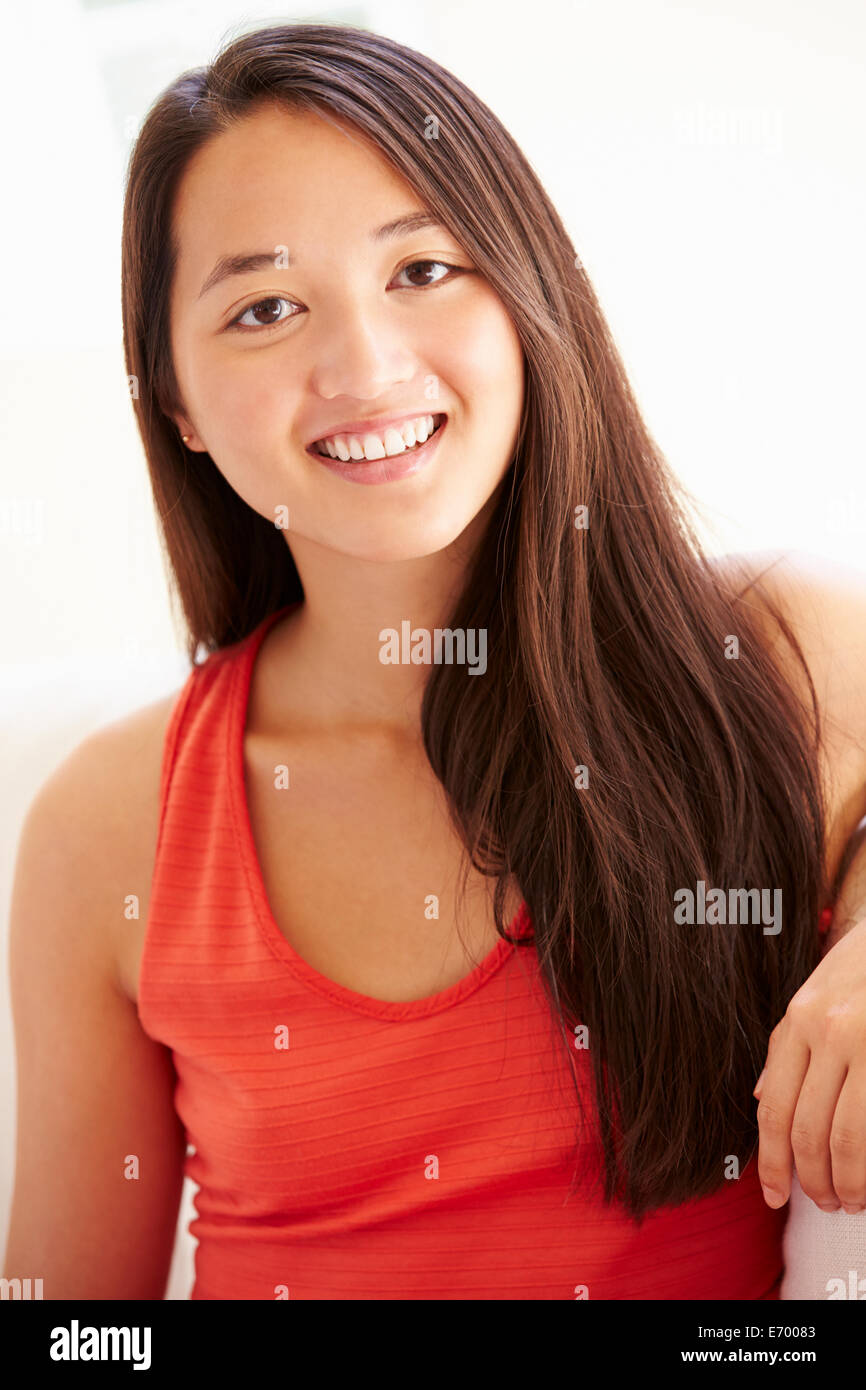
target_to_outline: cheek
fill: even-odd
[[[291,377],[278,353],[269,354],[266,362],[262,353],[251,351],[246,354],[216,354],[208,361],[202,360],[193,382],[194,398],[201,412],[202,419],[208,422],[208,433],[228,442],[237,442],[254,439],[263,440],[272,428],[284,431],[292,410]]]
[[[458,394],[468,400],[474,399],[480,404],[495,401],[503,416],[519,413],[522,401],[523,363],[522,347],[513,323],[499,300],[488,290],[475,296],[469,310],[459,323],[450,325],[450,332],[443,344],[443,353],[448,364],[449,384]]]

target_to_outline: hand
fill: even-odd
[[[787,1012],[770,1036],[767,1063],[753,1094],[759,1098],[759,1174],[769,1206],[780,1207],[790,1197],[793,1163],[803,1190],[822,1210],[860,1211],[866,1204],[866,914],[862,884],[866,855],[864,851],[840,894],[822,961],[790,1002]],[[857,901],[858,919],[851,924],[851,899]]]

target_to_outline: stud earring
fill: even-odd
[[[189,440],[191,436],[187,434],[185,434],[181,436],[183,442],[185,443]]]

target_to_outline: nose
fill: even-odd
[[[314,364],[311,376],[311,388],[325,400],[343,396],[372,400],[393,386],[410,381],[418,370],[415,356],[405,336],[405,331],[386,308],[375,309],[356,303],[344,304],[338,315],[321,320],[316,343],[310,345]]]

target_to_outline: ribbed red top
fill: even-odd
[[[199,1187],[190,1229],[198,1241],[193,1299],[732,1299],[778,1298],[786,1208],[772,1212],[762,1200],[755,1161],[711,1197],[655,1213],[639,1225],[584,1185],[569,1197],[580,1115],[572,1075],[538,975],[535,946],[500,942],[464,980],[438,994],[412,1002],[381,1002],[328,980],[302,960],[283,936],[270,909],[254,844],[245,791],[243,741],[253,661],[266,631],[291,605],[271,614],[247,639],[214,653],[190,673],[171,714],[163,756],[159,833],[141,970],[138,1012],[145,1033],[171,1048],[178,1078],[174,1100],[189,1137],[185,1171]],[[589,1053],[572,1052],[588,1113],[592,1115]],[[598,1148],[581,1129],[580,1172],[598,1174]],[[532,936],[525,905],[511,927],[514,936]]]

